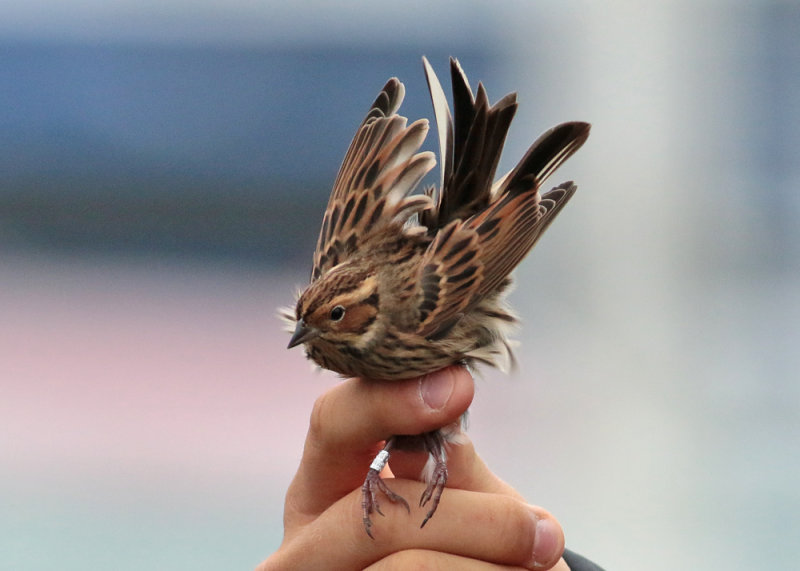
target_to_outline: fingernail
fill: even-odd
[[[533,568],[542,568],[552,564],[561,554],[556,552],[559,550],[561,542],[561,533],[558,524],[550,518],[539,518],[532,514],[535,520],[535,534],[531,561]]]
[[[454,376],[451,371],[445,369],[423,376],[419,382],[419,393],[424,403],[430,408],[434,410],[441,410],[447,403],[453,391],[454,385]]]

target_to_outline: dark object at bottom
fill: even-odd
[[[562,557],[569,566],[571,571],[605,571],[599,565],[572,551],[566,548]]]

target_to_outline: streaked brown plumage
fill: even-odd
[[[289,347],[304,343],[307,355],[320,366],[346,375],[386,381],[411,378],[457,363],[481,363],[504,368],[513,360],[506,333],[516,320],[502,299],[512,272],[577,189],[570,181],[540,195],[539,186],[588,138],[589,124],[578,122],[560,124],[539,137],[513,170],[493,184],[495,172],[516,106],[516,94],[509,94],[491,106],[481,83],[474,96],[458,61],[451,58],[454,114],[429,63],[423,58],[440,140],[441,179],[438,192],[431,187],[422,195],[410,195],[435,162],[432,152],[418,152],[429,128],[424,118],[409,125],[397,112],[404,95],[404,87],[395,77],[386,83],[355,135],[333,187],[314,256],[310,285],[300,294],[294,313],[287,316],[295,328]],[[432,454],[429,484],[420,504],[432,503],[423,525],[435,512],[447,476],[445,444],[449,435],[437,431],[413,437],[393,437],[385,448],[421,448]],[[383,491],[391,500],[406,503],[386,487],[373,465],[363,487],[364,524],[371,537],[369,514],[379,509],[375,491]]]

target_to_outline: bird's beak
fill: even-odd
[[[292,348],[300,344],[310,340],[317,336],[319,332],[317,329],[307,326],[302,319],[297,322],[296,328],[291,338],[287,348]]]

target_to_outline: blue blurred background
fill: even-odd
[[[288,352],[274,308],[292,302],[294,289],[304,283],[329,187],[355,128],[386,78],[397,75],[408,87],[403,113],[412,119],[431,116],[420,60],[425,53],[445,80],[448,55],[458,56],[472,81],[483,80],[493,101],[515,89],[521,102],[500,169],[509,169],[540,132],[562,120],[592,121],[592,138],[553,181],[575,179],[581,190],[518,272],[513,301],[523,318],[519,372],[508,377],[486,370],[473,407],[471,435],[490,466],[532,501],[550,509],[565,527],[569,545],[610,569],[793,568],[800,557],[800,192],[800,4],[796,2],[541,2],[341,3],[64,1],[56,6],[37,0],[0,7],[0,566],[4,569],[250,569],[280,545],[283,494],[298,463],[312,400],[337,381],[332,374],[311,374],[299,351]]]

